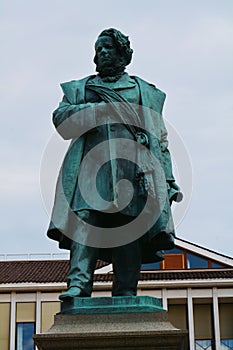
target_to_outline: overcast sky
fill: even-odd
[[[178,237],[227,255],[233,256],[232,204],[233,106],[233,0],[176,0],[114,1],[44,0],[38,1],[20,0],[8,1],[2,0],[0,9],[1,27],[1,125],[1,202],[0,253],[37,253],[58,252],[57,243],[46,238],[46,231],[49,221],[49,205],[45,206],[41,194],[41,186],[51,188],[52,193],[57,170],[55,165],[67,144],[58,137],[51,122],[51,113],[57,106],[62,96],[59,83],[95,73],[93,45],[99,33],[105,28],[114,27],[129,35],[134,52],[132,64],[127,68],[130,74],[137,75],[154,84],[168,94],[163,112],[169,129],[170,144],[177,175],[181,180],[186,201],[182,208],[182,219],[178,220],[176,229]],[[41,165],[49,152],[54,154],[54,163],[48,171],[48,184],[40,183]],[[192,171],[191,177],[189,161],[185,157],[186,151],[189,155]],[[178,147],[175,140],[178,134],[179,143],[183,146]],[[187,185],[193,188],[189,205],[190,192]]]

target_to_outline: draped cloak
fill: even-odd
[[[58,132],[63,138],[72,140],[61,168],[58,178],[51,220],[47,234],[49,238],[53,239],[59,242],[59,247],[69,249],[71,240],[70,232],[72,211],[71,209],[75,193],[77,193],[77,181],[87,138],[89,133],[85,133],[85,127],[89,130],[91,125],[95,129],[97,115],[92,103],[86,102],[86,90],[88,82],[96,77],[94,76],[88,76],[83,79],[71,81],[61,84],[64,95],[63,99],[58,108],[53,115],[53,120]],[[163,105],[166,97],[165,93],[158,89],[153,85],[136,76],[130,76],[129,80],[136,82],[139,89],[140,105],[142,108],[140,112],[141,122],[141,128],[147,132],[149,143],[149,149],[159,161],[165,176],[166,186],[161,185],[161,177],[158,177],[156,171],[152,172],[153,186],[156,195],[165,197],[165,201],[163,209],[157,221],[148,231],[142,241],[142,263],[153,262],[158,260],[156,253],[157,250],[173,248],[175,234],[170,205],[173,198],[179,191],[172,173],[172,167],[170,154],[168,149],[167,132],[162,115]],[[106,249],[100,249],[98,257],[111,262],[111,256]],[[85,110],[85,121],[69,118],[76,113]],[[81,136],[77,137],[75,129],[82,129]]]

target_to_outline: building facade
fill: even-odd
[[[138,286],[138,295],[148,295],[162,299],[163,308],[168,311],[170,321],[179,329],[189,329],[189,350],[226,350],[233,349],[233,259],[180,239],[176,239],[176,246],[173,250],[166,252],[164,262],[142,265],[140,279]],[[60,302],[58,298],[62,291],[66,289],[66,277],[69,267],[69,260],[15,260],[11,259],[0,261],[0,350],[33,350],[34,346],[31,334],[43,332],[49,329],[53,322],[54,315],[60,311]],[[93,296],[111,296],[112,272],[112,266],[101,261],[98,261],[95,272]]]

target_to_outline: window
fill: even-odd
[[[9,350],[10,330],[10,303],[2,303],[1,301],[0,306],[0,349],[3,350]]]
[[[219,306],[219,314],[220,328],[221,348],[223,350],[232,350],[233,348],[233,302],[228,303],[224,303],[220,301]]]
[[[212,268],[223,268],[224,266],[222,264],[212,261]]]
[[[16,350],[33,350],[35,349],[34,344],[32,337],[35,332],[35,323],[33,322],[21,322],[16,324],[17,328],[16,329]]]
[[[195,341],[196,346],[195,350],[199,350],[205,349],[212,350],[214,349],[213,344],[214,335],[213,326],[213,321],[212,304],[196,304],[194,299],[193,311],[194,319],[194,332],[196,343]]]
[[[233,350],[233,339],[224,339],[226,340],[221,340],[221,350]]]
[[[196,340],[195,343],[195,350],[212,350],[214,349],[212,345],[212,341],[210,340]]]
[[[141,266],[141,270],[148,270],[146,271],[153,270],[159,270],[160,268],[160,262],[156,262],[154,263],[142,264]]]
[[[187,254],[188,258],[188,268],[208,268],[208,259],[203,258],[197,255],[196,255],[189,253]]]
[[[213,341],[209,340],[195,340],[195,350],[211,350],[215,349],[213,346]],[[223,350],[233,350],[233,339],[228,339],[226,340],[221,340],[220,345],[220,349]]]
[[[169,300],[168,311],[168,316],[169,320],[176,328],[183,329],[188,329],[187,312],[187,305],[185,304],[171,304],[172,300],[170,302]]]

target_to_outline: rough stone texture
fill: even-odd
[[[38,334],[34,336],[35,343],[39,350],[83,350],[98,349],[113,350],[111,349],[143,350],[147,349],[154,350],[187,350],[187,331],[176,329],[168,320],[168,315],[166,311],[154,312],[127,312],[126,308],[126,312],[102,314],[100,310],[98,314],[56,314],[54,325],[46,332],[42,334]],[[103,298],[99,298],[101,303]]]

